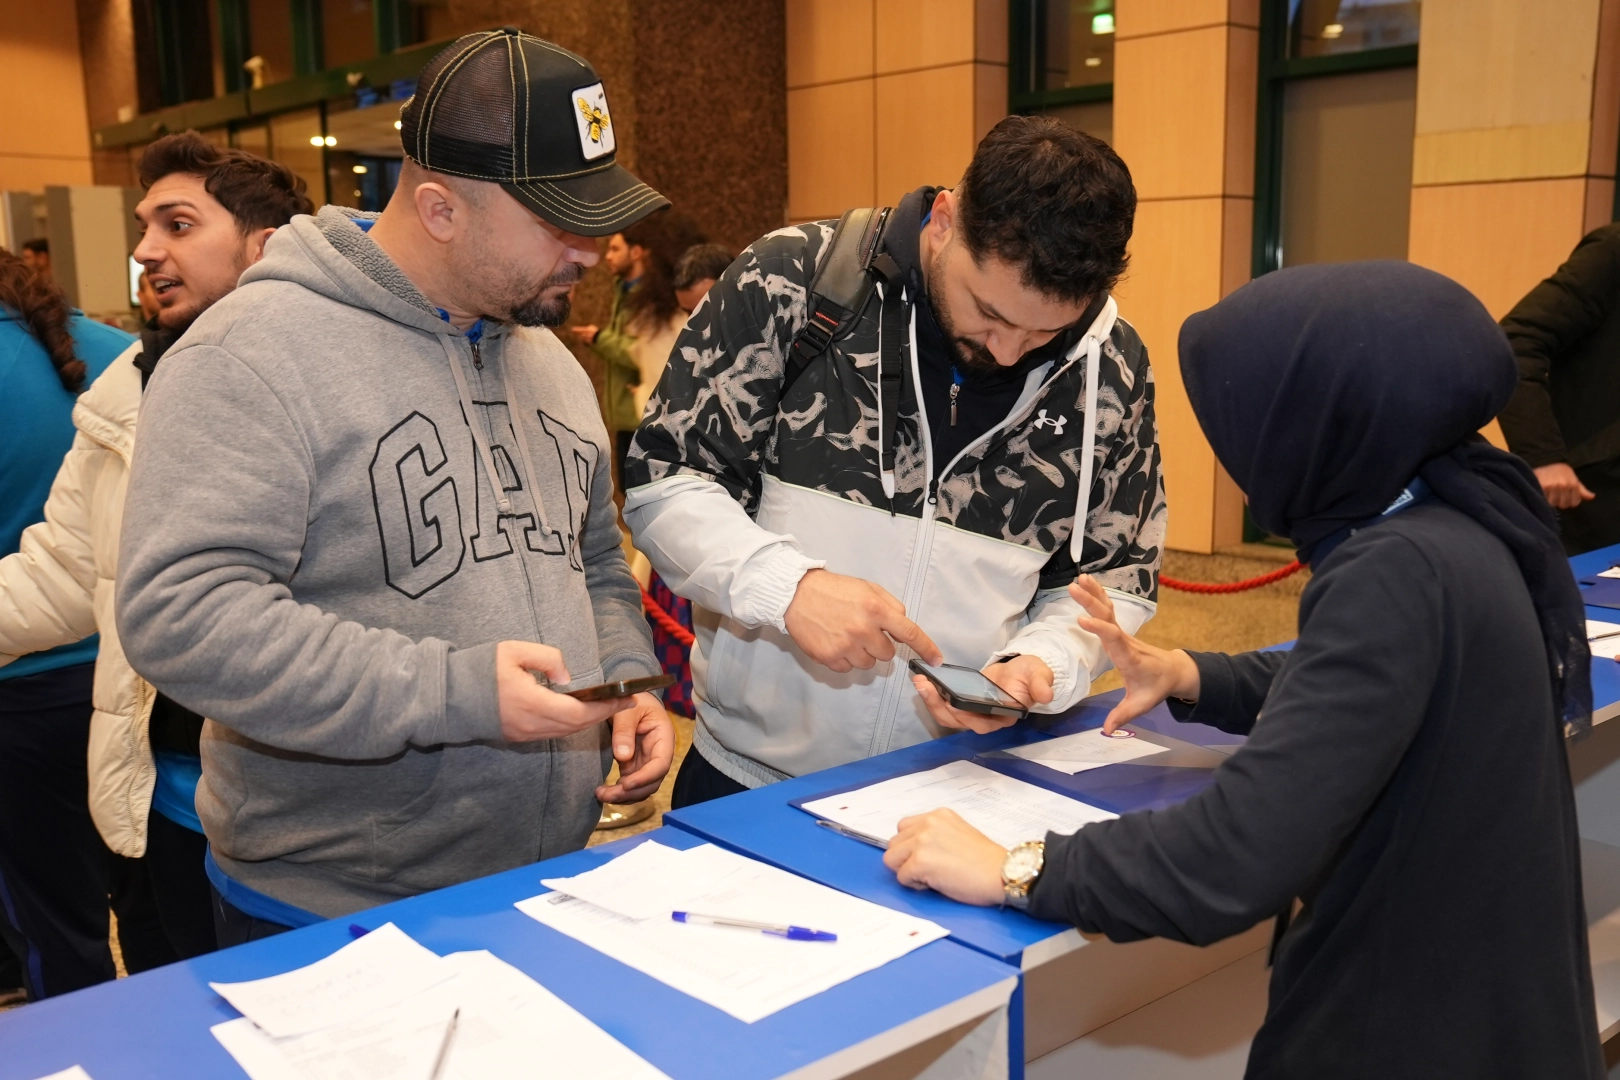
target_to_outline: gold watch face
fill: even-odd
[[[1003,864],[1002,874],[1004,887],[1015,894],[1020,895],[1027,890],[1041,870],[1044,859],[1044,844],[1040,842],[1032,842],[1018,845],[1009,852]]]

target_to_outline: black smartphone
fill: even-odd
[[[914,672],[928,678],[953,707],[963,711],[999,716],[1022,717],[1027,711],[1022,704],[978,670],[963,666],[947,664],[932,666],[912,658],[908,666]]]
[[[598,701],[629,697],[635,694],[669,686],[675,682],[675,676],[668,674],[655,675],[604,683],[560,692],[584,701]]]

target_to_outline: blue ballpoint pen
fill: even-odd
[[[796,941],[811,941],[834,942],[838,939],[835,933],[794,926],[779,925],[732,918],[727,918],[680,911],[671,913],[674,922],[751,930]]]

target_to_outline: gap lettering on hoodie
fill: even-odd
[[[459,571],[466,549],[456,482],[437,425],[415,410],[380,439],[370,467],[372,493],[384,558],[388,586],[415,600]]]

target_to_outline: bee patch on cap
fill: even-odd
[[[616,144],[603,85],[599,83],[573,91],[576,121],[578,126],[581,147],[585,160],[590,161],[614,152]]]

